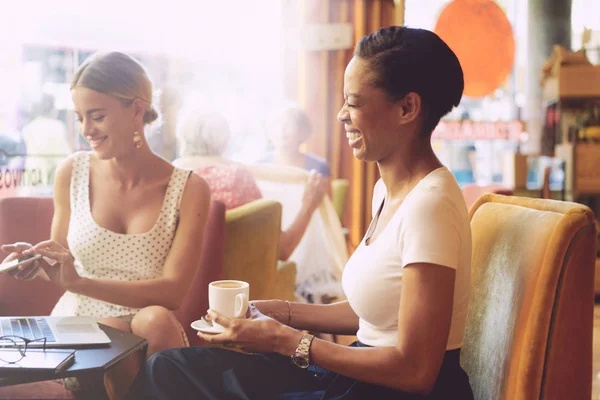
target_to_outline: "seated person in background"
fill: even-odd
[[[341,224],[330,201],[325,199],[313,216],[303,235],[302,239],[289,259],[297,265],[296,284],[296,293],[310,303],[329,303],[335,298],[344,298],[341,286],[341,275],[348,256]],[[278,166],[271,164],[262,164],[250,167],[257,184],[264,198],[278,202],[283,205],[281,221],[282,230],[288,229],[292,222],[295,215],[302,206],[302,198],[304,187],[304,183],[310,173],[302,169],[290,166]]]
[[[464,86],[463,71],[455,54],[434,32],[395,26],[381,29],[359,41],[344,76],[344,102],[337,119],[344,124],[349,146],[358,160],[377,163],[381,176],[374,189],[372,225],[343,270],[343,285],[348,301],[325,305],[291,303],[277,300],[253,302],[245,319],[229,319],[211,310],[208,317],[225,328],[221,334],[197,333],[200,337],[214,347],[194,347],[164,350],[147,361],[130,392],[132,399],[277,399],[330,400],[473,400],[468,376],[459,365],[470,292],[471,234],[468,212],[458,184],[452,174],[437,158],[431,146],[431,134],[441,118],[460,102]],[[349,347],[315,338],[306,331],[357,334],[358,341]],[[252,354],[243,354],[229,349],[243,349]]]
[[[223,202],[228,210],[261,198],[261,194],[250,171],[244,166],[222,157],[227,149],[230,137],[230,127],[224,116],[217,112],[198,112],[191,111],[183,117],[176,131],[180,157],[173,161],[173,165],[181,168],[192,169],[206,180],[211,190],[212,198]]]
[[[224,202],[228,210],[261,198],[261,193],[250,171],[244,166],[227,159],[223,155],[228,146],[230,135],[229,125],[222,114],[215,112],[192,111],[186,113],[179,125],[177,131],[177,136],[181,157],[172,162],[175,166],[194,170],[207,181],[212,193],[212,198]],[[289,228],[281,233],[280,242],[280,260],[287,260],[293,252],[302,238],[313,214],[320,204],[326,192],[326,184],[324,180],[319,174],[312,173],[305,186],[301,207]]]
[[[55,100],[52,95],[44,93],[39,101],[34,107],[35,118],[23,128],[23,137],[27,151],[27,156],[24,168],[29,171],[37,170],[41,177],[41,185],[29,187],[22,187],[19,191],[19,196],[52,196],[52,185],[51,180],[60,161],[73,152],[68,141],[66,125],[58,117],[58,112],[55,107]]]
[[[210,201],[210,189],[203,179],[187,170],[176,168],[149,150],[144,135],[144,127],[157,119],[158,115],[152,104],[152,84],[142,65],[126,54],[112,52],[96,54],[84,62],[74,75],[71,84],[71,92],[81,132],[91,145],[92,151],[73,154],[58,166],[54,186],[54,212],[50,240],[32,246],[20,243],[2,246],[2,250],[11,252],[7,260],[22,255],[39,254],[57,262],[37,261],[18,270],[15,276],[22,279],[40,278],[50,280],[66,291],[51,313],[58,316],[89,315],[96,317],[99,322],[148,339],[148,356],[167,348],[187,346],[187,337],[172,311],[177,309],[186,295],[200,259],[200,246]],[[105,378],[109,392],[116,393],[123,392],[137,372],[140,359],[131,358],[108,371]],[[68,389],[77,389],[77,380],[64,382]]]
[[[264,162],[280,165],[286,165],[293,166],[309,170],[315,170],[324,177],[330,177],[331,173],[327,161],[313,154],[300,152],[300,146],[310,137],[312,130],[310,119],[306,112],[297,106],[289,105],[278,111],[270,122],[269,131],[269,137],[274,147],[273,153],[266,158]]]

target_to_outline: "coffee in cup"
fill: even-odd
[[[209,305],[210,309],[228,318],[244,318],[248,308],[249,290],[249,285],[247,282],[234,280],[222,280],[209,283]],[[213,321],[213,325],[219,329],[223,327]]]

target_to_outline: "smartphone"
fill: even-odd
[[[41,258],[42,257],[39,253],[34,255],[23,256],[11,261],[5,262],[0,264],[0,273],[4,273],[14,269],[22,265],[32,262]]]

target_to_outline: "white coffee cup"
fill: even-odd
[[[244,318],[248,308],[249,290],[249,283],[243,281],[231,280],[212,281],[209,285],[209,305],[210,309],[228,318]],[[223,329],[223,327],[213,321],[214,326],[219,329]]]

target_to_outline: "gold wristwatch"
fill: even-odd
[[[309,334],[305,333],[301,339],[299,343],[297,348],[294,353],[291,357],[293,364],[300,368],[305,369],[309,367],[310,363],[310,348],[314,335]]]

